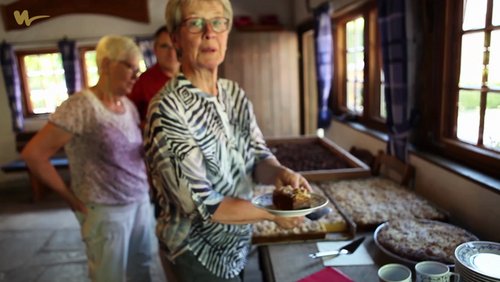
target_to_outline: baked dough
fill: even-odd
[[[399,220],[392,220],[385,223],[378,228],[375,234],[375,240],[384,248],[390,252],[403,258],[418,262],[419,261],[430,260],[439,261],[448,264],[454,264],[454,251],[457,246],[465,242],[479,240],[476,236],[461,228],[453,225],[437,221],[429,220],[407,219],[401,219]]]
[[[431,203],[410,190],[389,179],[378,177],[372,177],[370,178],[324,182],[320,184],[326,194],[354,221],[359,229],[373,229],[380,224],[389,220],[404,218],[413,218],[442,220],[446,219],[445,214],[434,207]]]

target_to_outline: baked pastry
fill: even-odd
[[[329,202],[327,206],[331,209],[330,213],[317,220],[311,220],[306,217],[301,225],[291,229],[286,229],[279,227],[274,221],[260,221],[253,224],[253,235],[252,242],[256,244],[275,242],[282,242],[298,240],[301,241],[309,239],[323,239],[326,233],[343,232],[347,230],[348,224],[333,204],[332,202]],[[271,193],[275,190],[275,187],[271,185],[257,185],[254,190],[255,195],[259,195]],[[312,183],[310,183],[314,193],[324,195],[323,191],[319,187]]]
[[[369,230],[373,229],[382,223],[393,219],[412,218],[442,220],[446,220],[446,215],[435,207],[428,201],[410,190],[389,179],[378,177],[370,177],[372,178],[346,180],[326,182],[320,184],[325,192],[357,225],[359,229]]]
[[[284,210],[293,210],[309,208],[311,207],[311,197],[310,193],[306,188],[302,187],[294,187],[287,185],[288,186],[277,187],[273,192],[272,198],[273,204],[277,209]]]
[[[447,264],[454,264],[454,251],[457,246],[465,242],[479,240],[476,236],[461,228],[450,224],[432,220],[406,219],[398,219],[389,221],[380,226],[375,233],[375,241],[380,245],[391,253],[403,258],[413,261],[435,260]]]

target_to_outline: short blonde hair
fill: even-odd
[[[125,36],[113,35],[108,35],[110,36],[105,36],[100,39],[96,47],[96,62],[99,72],[100,72],[102,62],[105,57],[112,60],[124,60],[131,56],[136,56],[142,59],[142,54],[139,48],[133,39]]]
[[[212,1],[220,3],[223,7],[225,16],[229,19],[229,27],[231,28],[233,20],[233,12],[231,4],[229,0],[168,0],[165,13],[166,23],[167,29],[170,34],[174,33],[179,29],[182,22],[182,7],[186,5],[190,5],[194,1]]]

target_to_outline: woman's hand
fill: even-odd
[[[77,198],[75,197],[74,197],[69,201],[68,202],[69,204],[71,209],[76,212],[79,212],[87,216],[88,210],[85,204]]]
[[[278,173],[276,178],[275,185],[276,187],[280,187],[284,186],[289,185],[293,187],[303,187],[309,190],[309,191],[313,191],[312,190],[307,180],[301,175],[300,174],[293,171],[292,170],[282,166],[279,173]]]
[[[303,223],[304,219],[304,217],[283,217],[277,216],[272,220],[280,227],[286,229],[291,229],[298,226]]]

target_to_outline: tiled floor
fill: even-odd
[[[20,179],[6,183],[0,183],[0,282],[55,282],[64,281],[79,282],[89,281],[87,277],[86,257],[79,231],[79,226],[73,214],[61,200],[53,193],[49,194],[40,202],[36,204],[31,203],[31,195],[27,180]],[[245,282],[262,281],[256,256],[253,254],[245,271]],[[154,282],[164,282],[165,278],[158,257],[151,270]]]

